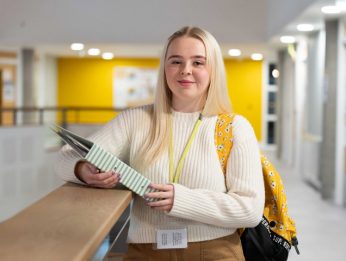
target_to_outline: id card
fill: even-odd
[[[156,231],[156,236],[157,240],[156,249],[172,249],[187,248],[187,229],[185,228],[183,229],[161,229]]]

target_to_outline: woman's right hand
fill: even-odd
[[[75,169],[75,173],[76,177],[90,186],[102,188],[114,188],[119,183],[120,179],[120,175],[114,171],[100,172],[99,171],[95,166],[88,162],[84,161],[80,161],[76,164]]]

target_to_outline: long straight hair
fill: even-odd
[[[166,80],[165,69],[165,64],[167,51],[173,40],[182,37],[190,37],[195,38],[203,42],[206,50],[206,64],[210,74],[210,81],[207,98],[202,112],[203,116],[211,116],[231,112],[231,106],[227,90],[225,69],[222,54],[219,45],[216,40],[209,32],[197,27],[184,27],[171,35],[168,39],[165,45],[161,56],[155,100],[151,113],[151,127],[149,131],[149,135],[144,144],[140,153],[135,161],[143,167],[147,166],[154,162],[163,152],[168,147],[169,135],[172,128],[171,113],[172,97],[172,93],[169,88]]]

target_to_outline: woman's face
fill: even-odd
[[[206,51],[203,42],[195,38],[185,36],[174,39],[168,47],[165,62],[165,73],[168,86],[172,93],[172,105],[174,110],[188,112],[195,111],[199,111],[203,109],[207,96],[208,89],[210,82],[210,73],[206,65]]]

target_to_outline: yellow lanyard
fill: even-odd
[[[173,157],[174,153],[172,131],[171,131],[170,135],[169,154],[169,172],[170,182],[177,183],[178,183],[180,178],[183,166],[184,161],[194,139],[202,121],[202,114],[200,114],[200,115],[194,126],[194,127],[181,156],[176,169],[174,173],[174,161]]]

